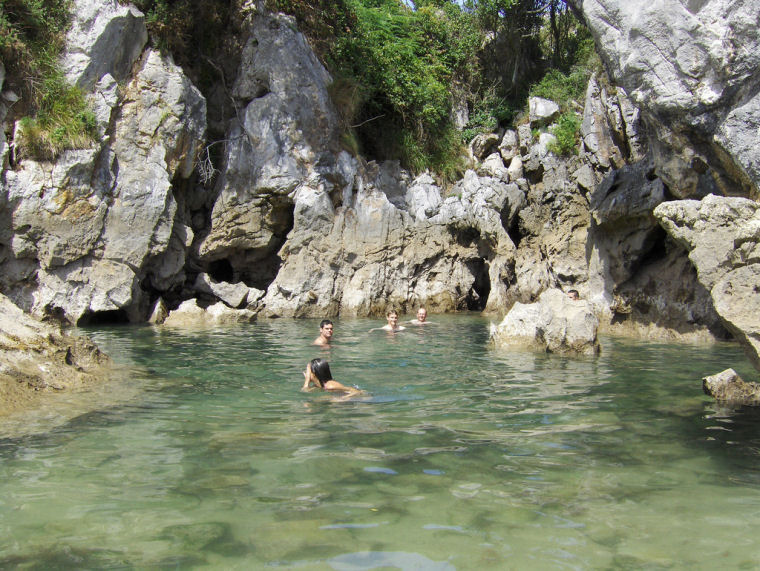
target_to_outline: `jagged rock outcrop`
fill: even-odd
[[[60,326],[39,321],[26,314],[5,296],[0,293],[0,414],[6,414],[33,403],[42,393],[80,387],[107,376],[111,360],[105,355],[87,338],[63,333]]]
[[[757,4],[752,0],[706,0],[695,2],[672,0],[645,4],[615,0],[570,0],[570,4],[581,14],[594,35],[597,48],[614,82],[623,87],[635,105],[639,108],[650,131],[657,172],[675,197],[702,197],[709,193],[755,196],[760,182],[760,150],[757,145],[757,126],[760,121],[760,36],[757,32]]]
[[[709,195],[700,201],[684,200],[663,203],[654,210],[654,214],[668,233],[688,252],[689,258],[696,269],[699,281],[710,294],[715,310],[728,330],[742,343],[755,366],[760,368],[760,258],[760,203],[739,197],[720,197]]]
[[[292,19],[283,15],[258,14],[253,18],[249,38],[242,55],[240,69],[232,93],[240,110],[239,117],[233,118],[229,129],[225,165],[217,186],[218,197],[213,207],[210,230],[199,246],[200,259],[206,263],[224,263],[235,277],[257,287],[268,286],[277,270],[271,263],[293,226],[296,195],[315,191],[331,202],[331,194],[341,195],[345,186],[351,184],[355,168],[345,154],[338,154],[338,117],[328,93],[331,78],[314,54]]]
[[[74,324],[87,316],[105,312],[122,312],[133,320],[142,320],[147,301],[142,297],[146,280],[158,289],[166,289],[183,280],[185,248],[192,236],[190,230],[176,220],[176,200],[172,190],[172,180],[190,176],[205,127],[205,101],[175,65],[152,50],[146,53],[134,78],[125,86],[118,106],[109,121],[108,134],[97,148],[66,152],[54,163],[24,160],[17,169],[6,171],[3,187],[11,220],[10,254],[0,286],[22,306],[39,315],[58,314]]]
[[[330,77],[290,18],[252,8],[237,41],[243,45],[234,79],[213,90],[214,136],[225,131],[223,155],[212,187],[191,174],[207,121],[205,101],[176,66],[145,46],[144,22],[135,8],[78,0],[75,28],[92,30],[72,38],[67,58],[71,78],[90,91],[103,138],[97,148],[66,153],[53,165],[23,159],[5,174],[0,198],[0,287],[25,308],[39,314],[59,314],[74,322],[100,317],[159,322],[186,300],[202,311],[216,302],[261,316],[367,315],[424,304],[432,311],[477,309],[504,315],[514,302],[531,303],[547,288],[578,289],[598,316],[672,326],[679,331],[719,324],[709,296],[686,261],[685,252],[664,234],[650,210],[668,197],[669,187],[643,133],[643,116],[624,91],[593,77],[586,92],[579,155],[562,158],[551,152],[551,125],[556,109],[540,114],[535,100],[532,119],[513,130],[483,135],[471,143],[472,167],[462,180],[444,189],[426,172],[414,177],[392,162],[371,164],[340,149],[340,122],[329,96]]]
[[[515,303],[502,322],[491,327],[491,342],[497,347],[522,347],[554,353],[572,355],[594,355],[599,353],[600,348],[597,338],[599,322],[590,305],[584,300],[572,300],[562,291],[551,289],[543,292],[536,303],[529,304]]]
[[[148,38],[143,14],[133,6],[120,4],[117,0],[75,0],[73,8],[75,15],[67,34],[66,43],[66,54],[62,61],[63,70],[70,82],[88,91],[93,89],[104,76],[109,75],[117,81],[124,81],[128,79],[133,65],[142,52]]]
[[[707,394],[713,397],[722,404],[735,405],[760,406],[760,384],[747,382],[742,379],[733,369],[728,369],[720,373],[703,378],[703,391]]]

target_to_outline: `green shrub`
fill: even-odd
[[[61,71],[57,69],[49,72],[41,87],[38,111],[35,117],[23,117],[16,142],[19,155],[39,159],[55,159],[63,150],[84,148],[92,144],[97,135],[96,119],[80,89],[67,83]]]
[[[0,0],[0,55],[7,68],[9,84],[20,92],[22,101],[18,108],[28,115],[20,120],[21,127],[17,137],[17,148],[20,155],[33,158],[52,159],[65,149],[80,148],[90,145],[96,136],[96,124],[94,114],[90,111],[83,94],[79,89],[68,84],[58,64],[58,59],[63,45],[65,32],[69,24],[70,0]]]
[[[504,98],[496,95],[495,90],[491,89],[486,92],[485,96],[477,100],[469,117],[468,123],[462,132],[461,139],[466,143],[470,141],[477,135],[483,133],[490,133],[496,131],[501,124],[508,123],[512,121],[515,115],[514,110],[508,101]]]
[[[556,141],[549,146],[548,150],[558,155],[567,155],[577,153],[578,145],[579,132],[581,124],[581,118],[574,112],[566,112],[561,115],[556,123],[551,129],[551,133],[556,137]]]

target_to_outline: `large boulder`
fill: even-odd
[[[572,300],[560,290],[551,289],[543,292],[536,303],[528,304],[516,303],[498,326],[492,324],[491,333],[491,342],[497,347],[523,347],[555,353],[573,355],[594,355],[599,353],[600,347],[597,338],[598,320],[589,304],[584,300]]]
[[[88,338],[64,333],[59,326],[51,323],[44,323],[26,314],[5,296],[0,293],[0,415],[15,411],[35,402],[42,394],[52,391],[79,388],[107,376],[110,360]]]
[[[760,297],[757,293],[760,288],[760,204],[752,200],[736,197],[721,197],[710,195],[700,201],[688,200],[665,202],[654,209],[654,215],[668,234],[686,249],[690,260],[696,269],[699,281],[710,294],[716,311],[727,329],[741,342],[754,365],[760,369]]]
[[[760,182],[760,149],[757,145],[757,128],[760,118],[760,37],[757,31],[757,6],[754,0],[706,0],[691,2],[668,0],[643,4],[618,0],[570,0],[571,4],[582,14],[595,39],[597,48],[615,83],[623,87],[635,105],[639,107],[657,145],[655,156],[658,174],[677,198],[705,195],[717,185],[724,194],[756,193]]]

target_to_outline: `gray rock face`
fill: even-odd
[[[243,277],[251,283],[261,283],[262,278],[253,274],[249,268],[277,252],[292,226],[296,191],[302,185],[318,189],[326,194],[340,192],[353,181],[351,171],[344,179],[336,162],[338,119],[327,90],[331,78],[311,50],[303,36],[297,31],[293,20],[282,15],[257,15],[253,21],[250,38],[243,53],[240,71],[232,92],[240,104],[242,123],[233,120],[228,136],[226,167],[218,183],[218,198],[213,208],[210,232],[200,246],[200,256],[206,263],[225,259],[231,264],[236,278]]]
[[[543,292],[536,303],[530,304],[516,303],[498,326],[491,326],[491,342],[497,347],[525,347],[560,354],[597,355],[600,349],[597,339],[598,320],[589,304],[583,300],[570,300],[566,294],[554,289]]]
[[[760,183],[758,169],[757,126],[760,122],[760,108],[758,90],[760,83],[760,40],[757,4],[752,0],[707,0],[696,2],[672,0],[644,4],[617,0],[571,0],[572,4],[581,11],[595,38],[597,47],[615,82],[623,86],[635,105],[640,108],[660,147],[656,153],[657,171],[675,196],[684,197],[706,194],[716,182],[724,194],[755,193]]]
[[[211,91],[226,102],[214,111],[215,132],[224,132],[224,151],[214,189],[192,182],[193,163],[204,136],[205,102],[177,67],[144,47],[142,16],[111,1],[97,5],[78,0],[81,17],[67,57],[72,77],[89,87],[102,138],[97,148],[67,153],[53,165],[25,160],[4,173],[0,195],[0,287],[26,309],[79,321],[106,312],[112,317],[161,322],[169,309],[189,300],[183,310],[206,322],[225,307],[225,318],[263,316],[371,315],[393,306],[403,312],[423,303],[432,311],[480,309],[503,316],[515,302],[532,303],[544,290],[576,288],[600,317],[631,308],[627,319],[697,327],[719,323],[709,291],[700,283],[683,250],[658,226],[650,211],[670,192],[728,187],[704,149],[686,146],[688,132],[676,121],[646,122],[634,103],[643,100],[633,84],[626,92],[593,79],[587,90],[580,155],[560,158],[549,151],[551,135],[532,136],[556,111],[538,113],[511,132],[486,134],[472,145],[472,169],[456,184],[439,185],[428,172],[412,177],[393,162],[368,163],[340,149],[338,116],[329,97],[330,78],[290,18],[252,10],[244,48],[229,97],[220,86]],[[733,139],[732,132],[753,116],[751,105],[722,115],[711,111],[722,155],[752,151],[753,145]],[[640,133],[642,124],[660,135],[653,151]],[[748,234],[741,251],[751,260],[753,238]],[[694,179],[679,178],[685,164]],[[723,288],[740,291],[735,279]],[[720,160],[724,171],[733,160]]]
[[[741,405],[756,406],[760,405],[760,384],[746,382],[732,369],[728,369],[720,373],[703,378],[703,389],[705,393],[713,397],[720,402],[731,405]]]
[[[107,74],[119,81],[128,79],[132,66],[138,58],[147,42],[148,36],[143,14],[132,6],[122,5],[116,0],[74,0],[72,10],[74,16],[72,24],[67,34],[66,50],[61,64],[69,81],[86,90],[91,90],[102,77]]]
[[[555,102],[539,97],[529,97],[529,119],[532,124],[538,126],[545,126],[550,124],[559,114],[560,108]]]
[[[604,252],[605,270],[615,283],[622,283],[629,279],[638,268],[640,261],[652,248],[659,238],[661,231],[652,213],[653,209],[665,200],[665,189],[660,179],[647,177],[653,167],[651,160],[642,162],[614,171],[604,179],[590,195],[590,210],[594,223],[590,231],[593,235],[594,248]]]
[[[38,314],[61,314],[74,324],[84,316],[109,311],[127,311],[132,319],[143,320],[141,281],[149,277],[155,287],[167,289],[183,278],[184,249],[191,238],[186,227],[175,224],[176,205],[171,180],[189,177],[205,128],[205,101],[178,68],[154,52],[148,52],[134,79],[125,86],[118,117],[113,123],[113,136],[105,139],[99,149],[66,152],[55,164],[24,161],[19,169],[6,172],[4,188],[11,217],[11,259],[1,285],[27,308]],[[29,287],[32,278],[37,284],[32,292]]]
[[[229,307],[221,301],[206,308],[200,306],[195,299],[184,301],[176,310],[170,312],[161,324],[172,327],[209,327],[253,322],[257,319],[255,312],[246,309],[236,310]]]
[[[687,250],[690,260],[696,269],[699,281],[710,293],[716,311],[728,330],[742,343],[754,365],[760,369],[760,298],[757,294],[760,282],[760,204],[747,199],[709,195],[701,201],[687,200],[663,203],[654,210],[654,215],[666,231]]]

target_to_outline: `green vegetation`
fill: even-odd
[[[372,159],[397,159],[414,172],[430,169],[446,181],[458,177],[464,167],[464,145],[478,133],[491,132],[521,118],[528,94],[549,98],[560,104],[564,117],[554,130],[563,153],[574,150],[579,122],[570,116],[578,110],[595,57],[591,38],[561,0],[466,0],[463,6],[453,0],[265,0],[266,8],[291,14],[335,79],[330,92],[341,113],[344,147]],[[25,78],[23,94],[30,117],[21,123],[25,152],[37,156],[53,156],[65,148],[86,145],[94,132],[94,121],[78,91],[66,85],[55,65],[66,26],[70,0],[0,0],[0,52],[11,77]],[[170,53],[203,90],[233,73],[240,47],[229,41],[231,29],[242,20],[242,3],[225,0],[134,0],[144,14],[153,45]],[[469,109],[469,123],[460,131],[454,126],[454,109],[464,106]]]
[[[453,4],[425,5],[413,10],[397,0],[344,0],[346,27],[335,41],[325,58],[338,80],[353,86],[354,97],[351,105],[341,107],[345,128],[353,131],[363,153],[379,159],[399,159],[403,165],[415,171],[431,168],[445,178],[456,178],[463,168],[461,138],[453,128],[450,118],[452,103],[450,93],[453,85],[477,77],[477,48],[480,36],[471,19]]]
[[[91,144],[96,134],[95,119],[79,89],[68,84],[57,64],[57,58],[62,48],[65,31],[68,25],[69,4],[68,0],[0,0],[0,56],[6,67],[11,87],[18,90],[22,97],[21,113],[28,115],[21,120],[21,131],[17,139],[17,151],[22,155],[45,159],[53,159],[65,149],[82,148]]]
[[[556,137],[556,141],[549,145],[548,150],[558,155],[567,155],[577,153],[579,132],[581,123],[581,119],[577,113],[571,111],[562,114],[559,118],[555,126],[551,130],[552,134]]]

